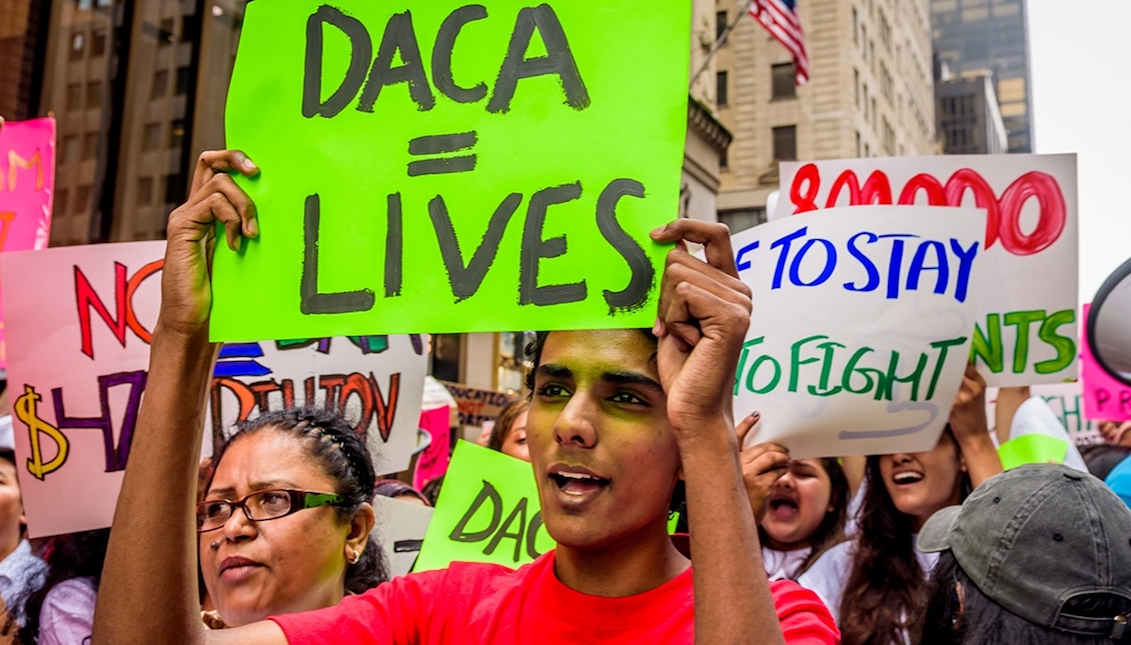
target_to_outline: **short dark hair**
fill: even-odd
[[[525,354],[531,367],[526,375],[525,384],[529,396],[533,395],[537,367],[541,364],[541,356],[546,340],[551,332],[547,331],[540,331],[535,333],[535,337],[526,345]],[[652,333],[651,329],[646,329],[641,328],[635,329],[651,341],[654,347],[658,345],[658,338]]]
[[[1070,633],[1030,622],[1009,611],[985,595],[970,579],[950,551],[943,551],[933,570],[928,587],[926,609],[921,622],[915,631],[918,638],[914,642],[933,645],[1106,645],[1131,642],[1131,629],[1122,639],[1114,640],[1105,636],[1091,636]],[[1131,609],[1131,601],[1121,596],[1104,594],[1074,598],[1065,603],[1065,610],[1074,615],[1103,618],[1127,614]],[[961,604],[956,592],[957,587],[963,588]]]
[[[6,460],[12,464],[12,465],[16,465],[16,458],[14,450],[10,448],[0,448],[0,459]]]
[[[339,517],[344,521],[352,517],[363,503],[372,503],[376,478],[369,451],[365,442],[346,419],[335,411],[308,407],[296,407],[264,413],[252,420],[239,423],[237,431],[213,454],[213,474],[229,448],[241,438],[269,429],[290,434],[302,441],[309,455],[336,484],[334,492],[343,498],[343,502],[335,506]],[[389,579],[389,570],[383,551],[371,535],[358,563],[346,566],[345,590],[351,593],[360,593]]]

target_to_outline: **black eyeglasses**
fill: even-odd
[[[212,500],[202,502],[196,505],[197,525],[197,532],[205,532],[219,529],[229,520],[236,508],[241,508],[249,520],[263,521],[281,518],[299,511],[323,506],[340,504],[344,501],[338,494],[285,489],[272,489],[253,493],[239,500]]]

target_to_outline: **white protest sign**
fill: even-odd
[[[973,345],[976,363],[989,385],[1002,386],[1065,382],[1077,379],[1077,249],[1078,231],[1076,155],[978,155],[899,158],[869,158],[781,164],[781,196],[774,214],[779,217],[830,207],[878,203],[976,207],[988,212],[981,248],[996,267],[984,280]],[[946,217],[941,212],[927,211],[929,217]]]
[[[231,344],[224,346],[217,361],[210,404],[211,431],[206,438],[205,453],[211,453],[210,445],[230,434],[236,423],[259,415],[262,411],[297,406],[329,407],[340,410],[358,433],[365,436],[378,474],[399,472],[407,469],[417,442],[416,432],[427,366],[426,339],[419,335],[397,335]]]
[[[9,355],[9,383],[17,461],[29,534],[35,537],[102,528],[110,525],[148,377],[149,343],[160,305],[160,275],[164,253],[164,241],[82,246],[0,255]],[[393,470],[406,468],[415,440],[426,362],[423,338],[396,336],[311,341],[306,347],[280,351],[273,342],[256,357],[246,344],[227,351],[213,385],[224,423],[246,417],[266,400],[271,407],[285,399],[302,405],[309,387],[320,405],[328,393],[335,404],[345,403],[346,415],[366,433],[375,456]],[[278,393],[286,382],[293,383],[293,392]],[[324,345],[335,349],[325,357],[317,351]],[[259,376],[248,374],[253,362],[259,364]],[[212,428],[204,436],[210,453]],[[370,419],[363,429],[360,419]]]
[[[432,507],[378,495],[373,502],[375,517],[375,525],[371,534],[383,550],[390,569],[391,576],[400,576],[409,573],[415,563],[434,511]]]
[[[794,458],[924,451],[933,447],[946,422],[968,358],[977,304],[985,213],[971,209],[931,209],[924,207],[862,206],[817,212],[767,223],[731,237],[740,277],[753,291],[754,309],[735,380],[735,418],[761,411],[761,430],[746,443],[773,441],[789,448]]]

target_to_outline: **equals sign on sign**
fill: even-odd
[[[409,154],[415,156],[440,155],[432,158],[413,161],[408,164],[408,175],[412,177],[426,175],[466,172],[474,170],[476,163],[476,154],[453,155],[453,153],[470,150],[477,142],[477,132],[471,132],[424,136],[409,140]]]

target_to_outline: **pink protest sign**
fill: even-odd
[[[0,254],[0,272],[5,277],[1,294],[10,345],[8,380],[18,470],[29,535],[36,537],[100,528],[110,525],[147,376],[150,335],[160,302],[160,270],[165,245],[163,241],[105,244]]]
[[[0,122],[0,252],[45,249],[48,244],[54,188],[56,124],[54,118],[44,118],[23,122]],[[6,347],[3,323],[0,323],[0,370],[7,366]]]
[[[425,485],[445,473],[450,462],[451,429],[450,424],[450,409],[447,405],[422,412],[420,416],[420,427],[428,431],[432,437],[431,442],[420,455],[414,472],[413,485],[417,490],[422,490]]]
[[[1120,421],[1131,419],[1131,386],[1124,385],[1106,373],[1095,360],[1087,340],[1086,325],[1082,325],[1081,342],[1081,376],[1086,419]],[[1083,320],[1087,321],[1091,304],[1084,304],[1083,309]]]

